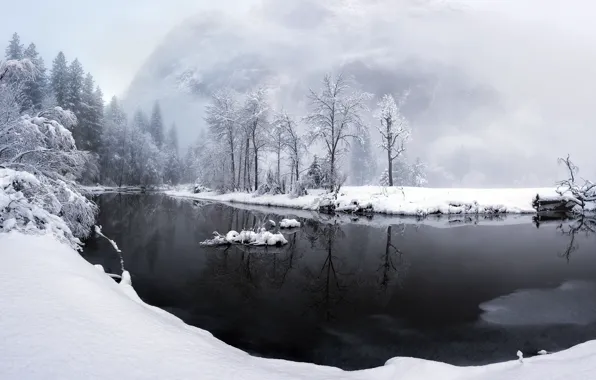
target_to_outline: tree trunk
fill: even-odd
[[[299,180],[299,162],[297,159],[295,162],[295,166],[296,182],[300,181]]]
[[[234,147],[233,136],[229,136],[230,140],[231,158],[231,182],[233,188],[235,181],[235,166]]]
[[[240,189],[241,187],[241,182],[243,165],[242,156],[242,145],[240,148],[239,155],[238,160],[239,158],[239,165],[237,181],[237,188]]]
[[[334,150],[331,154],[330,166],[330,191],[333,192],[335,187],[335,153]]]
[[[281,149],[279,148],[278,147],[277,154],[277,180],[278,184],[281,183],[280,168],[281,153]]]
[[[247,134],[247,136],[245,150],[245,158],[244,179],[244,186],[247,190],[250,185],[250,181],[249,162],[249,148],[250,142]]]
[[[258,151],[255,146],[254,151],[254,156],[255,180],[255,187],[254,185],[255,191],[258,190]]]
[[[388,170],[389,186],[393,186],[393,165],[391,155],[391,150],[388,150]]]

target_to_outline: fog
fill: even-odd
[[[70,0],[40,6],[52,15],[70,4],[73,17],[84,13],[87,18],[52,26],[56,34],[47,32],[48,22],[43,14],[33,17],[31,30],[21,30],[23,40],[35,40],[45,54],[54,54],[59,47],[50,41],[57,36],[68,56],[78,56],[109,94],[121,94],[131,112],[139,106],[148,109],[156,99],[162,103],[166,120],[178,125],[182,146],[188,146],[204,128],[203,107],[211,92],[221,86],[231,86],[241,91],[262,83],[270,86],[274,107],[285,107],[300,117],[306,112],[305,95],[308,87],[315,87],[324,73],[342,71],[354,76],[358,86],[379,96],[388,91],[397,94],[409,87],[412,92],[406,111],[413,127],[413,140],[408,150],[408,157],[420,157],[429,163],[431,186],[549,186],[564,173],[557,167],[556,158],[570,153],[586,177],[596,177],[596,163],[591,159],[596,133],[596,116],[592,107],[596,85],[596,28],[591,18],[596,7],[591,1],[524,0],[446,1],[418,0],[305,0],[219,1],[216,10],[211,3],[188,1],[132,1],[122,5],[111,0],[82,5]],[[6,37],[18,27],[9,23],[0,27]],[[15,13],[26,6],[14,3]],[[77,32],[67,31],[76,25]]]

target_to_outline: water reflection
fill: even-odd
[[[506,360],[519,348],[530,347],[555,351],[596,337],[596,328],[590,303],[573,303],[576,320],[564,315],[566,288],[561,284],[593,280],[596,276],[594,221],[539,222],[540,229],[530,223],[507,225],[508,221],[479,217],[455,217],[426,220],[387,218],[362,219],[355,222],[314,215],[307,218],[299,211],[260,208],[254,211],[205,202],[176,200],[158,195],[140,196],[113,194],[100,197],[100,221],[106,234],[118,242],[138,293],[147,302],[170,311],[189,323],[210,331],[217,337],[252,354],[332,365],[353,369],[380,365],[393,356],[413,356],[465,365]],[[253,247],[239,246],[207,248],[198,244],[216,232],[249,229],[287,217],[298,217],[303,228],[284,233],[289,243],[283,247]],[[523,297],[509,297],[507,305],[518,310],[525,304],[551,305],[562,312],[538,325],[531,309],[523,309],[530,314],[516,313],[515,324],[495,324],[501,315],[488,315],[479,306],[522,291]],[[119,259],[106,241],[90,239],[84,254],[88,260],[118,274]],[[569,248],[568,263],[562,266],[558,254]],[[583,297],[589,297],[590,286],[574,288]],[[536,298],[551,288],[553,297]]]

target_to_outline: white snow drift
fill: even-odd
[[[513,379],[544,380],[591,379],[596,371],[596,342],[589,342],[559,353],[525,359],[522,364],[518,360],[480,367],[460,367],[412,358],[394,358],[381,367],[364,371],[346,372],[336,368],[253,357],[218,340],[207,332],[187,325],[169,313],[143,303],[133,290],[128,274],[119,285],[86,261],[74,250],[50,235],[34,236],[12,232],[0,234],[0,298],[3,302],[0,317],[0,372],[2,379],[111,379],[115,378],[138,379],[187,379],[218,380],[222,379],[275,380],[304,379],[345,380],[509,380]]]
[[[354,201],[363,207],[370,205],[375,212],[384,214],[422,216],[433,214],[493,214],[500,213],[523,214],[530,214],[536,212],[532,206],[532,201],[538,193],[541,197],[557,197],[556,188],[480,189],[407,187],[403,188],[374,186],[347,186],[342,188],[337,200],[337,208],[348,210],[353,208]],[[298,197],[292,197],[286,194],[257,196],[247,193],[239,193],[220,194],[209,192],[194,194],[188,190],[174,190],[165,193],[172,196],[227,202],[233,202],[269,206],[276,206],[307,210],[317,210],[322,203],[327,201],[323,190],[309,190],[309,195]]]

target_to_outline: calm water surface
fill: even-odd
[[[581,233],[571,236],[552,223],[537,226],[529,222],[524,224],[468,225],[451,228],[438,228],[408,219],[373,218],[368,224],[348,223],[336,224],[322,217],[300,218],[303,228],[285,234],[290,244],[279,248],[208,248],[198,245],[215,231],[224,232],[292,216],[292,211],[277,209],[246,210],[223,205],[173,199],[162,195],[129,195],[107,194],[99,197],[100,221],[106,235],[115,240],[123,251],[125,266],[131,272],[134,287],[143,301],[169,311],[190,324],[209,331],[218,338],[253,355],[337,366],[346,369],[358,369],[381,365],[393,356],[409,356],[443,361],[460,365],[472,365],[515,359],[518,348],[528,355],[540,350],[557,351],[596,337],[596,235]],[[114,273],[120,273],[120,259],[107,242],[91,237],[84,252],[85,259]]]

